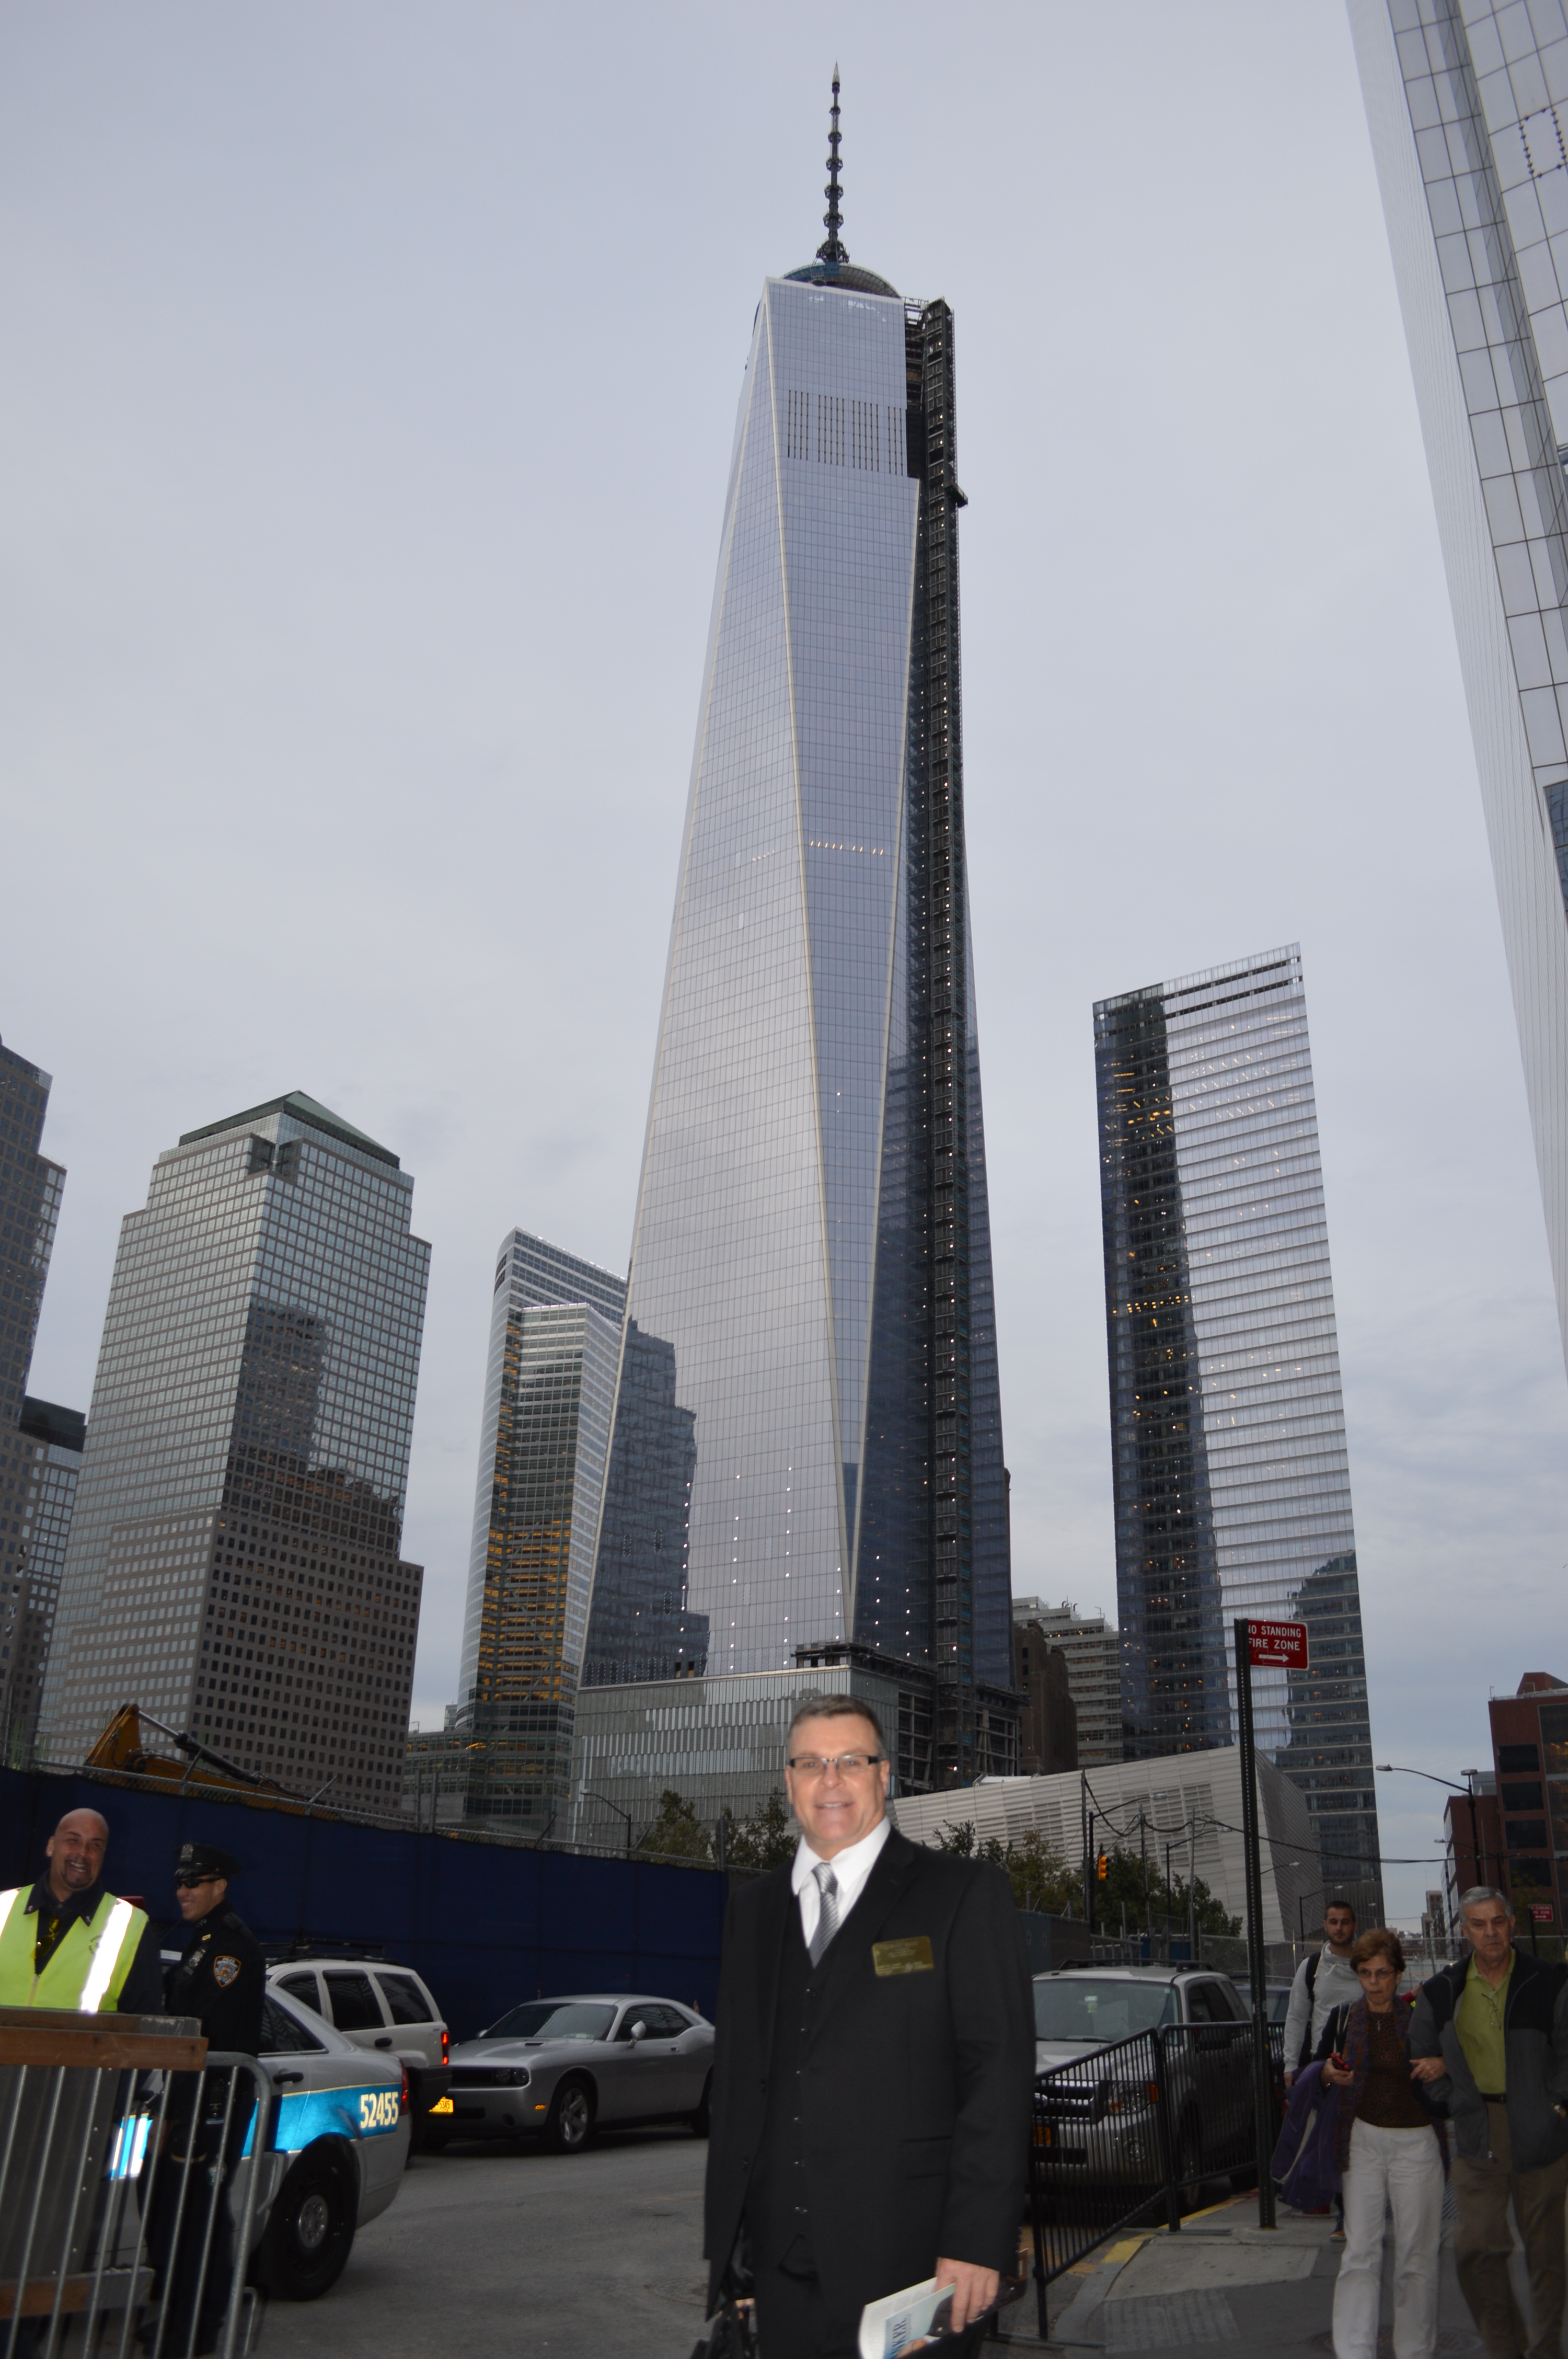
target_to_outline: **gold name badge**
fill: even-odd
[[[872,1955],[875,1973],[880,1978],[934,1970],[934,1960],[929,1937],[919,1936],[872,1944]]]

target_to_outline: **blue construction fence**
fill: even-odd
[[[171,1878],[179,1846],[189,1840],[218,1844],[241,1864],[230,1898],[264,1945],[322,1942],[414,1967],[427,1984],[456,2039],[473,2036],[512,2005],[544,1995],[639,1990],[714,2012],[728,1878],[708,1869],[590,1857],[462,1840],[458,1836],[295,1816],[244,1802],[126,1788],[86,1774],[0,1770],[0,1889],[37,1880],[45,1871],[44,1845],[62,1814],[80,1806],[100,1810],[111,1826],[103,1881],[114,1893],[138,1898],[169,1930],[166,1947],[183,1946]]]

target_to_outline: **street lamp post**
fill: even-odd
[[[609,1799],[581,1785],[579,1788],[579,1799],[596,1799],[623,1818],[626,1824],[626,1856],[630,1859],[633,1848],[632,1840],[633,1820],[631,1814]]]
[[[1469,1810],[1472,1837],[1472,1856],[1483,1883],[1486,1879],[1485,1856],[1479,1835],[1476,1795],[1473,1781],[1476,1772],[1467,1773],[1465,1785],[1403,1765],[1375,1765],[1378,1774],[1403,1774],[1415,1775],[1465,1796]]]

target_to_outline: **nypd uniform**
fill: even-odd
[[[157,2266],[166,2315],[164,2351],[202,2354],[216,2349],[235,2272],[232,2221],[222,2190],[242,2149],[254,2104],[250,2080],[219,2068],[194,2078],[176,2075],[168,2110],[169,2159],[207,2166],[193,2176],[175,2247],[180,2170],[160,2170],[147,2228],[148,2250]],[[259,2050],[265,1993],[264,1952],[224,1893],[204,1915],[187,1923],[185,1951],[165,1976],[165,2013],[197,2018],[210,2049],[255,2057]],[[208,1844],[185,1843],[177,1859],[175,1879],[178,1886],[235,1876],[239,1866],[231,1855]],[[191,2313],[199,2281],[209,2194],[217,2210],[194,2342]],[[230,2078],[238,2080],[224,2135]]]
[[[258,2055],[265,1987],[265,1962],[260,1945],[224,1895],[207,1915],[187,1925],[185,1952],[165,1977],[165,2013],[199,2018],[202,2035],[212,2049],[254,2056]],[[188,1843],[181,1847],[176,1869],[176,1883],[195,1882],[208,1877],[229,1879],[238,1873],[237,1863],[227,1854],[209,1846]]]

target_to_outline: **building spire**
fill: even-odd
[[[828,201],[828,210],[823,218],[829,235],[817,249],[817,259],[829,265],[840,265],[849,261],[849,252],[838,234],[843,223],[839,208],[840,193],[839,68],[836,60],[832,81],[831,127],[829,136],[829,154],[827,163],[830,177],[825,191]]]

